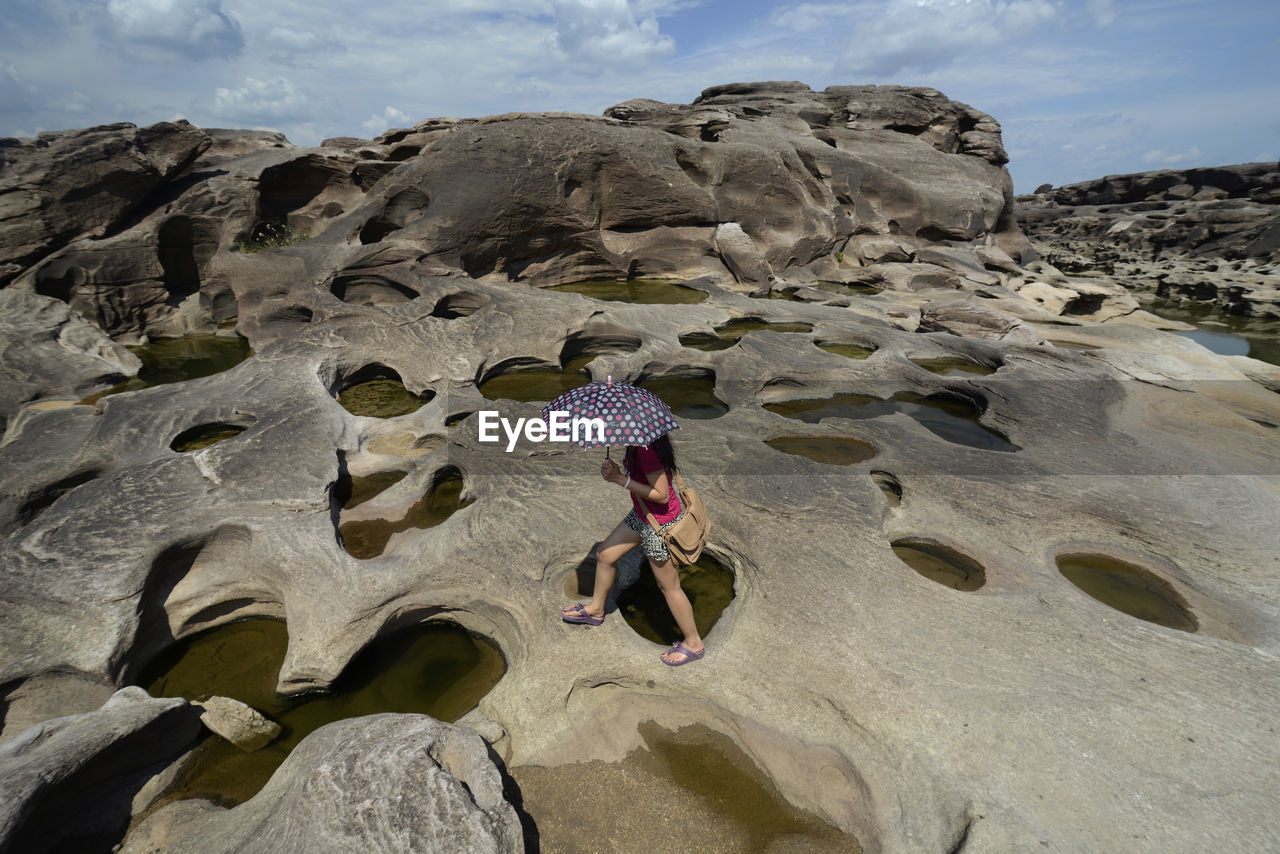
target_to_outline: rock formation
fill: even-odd
[[[1280,317],[1280,164],[1254,163],[1226,167],[1162,171],[1117,176],[1056,188],[1041,188],[1036,194],[1018,198],[1018,219],[1043,257],[1065,272],[1098,273],[1131,289],[1170,299],[1212,304],[1231,314]]]
[[[543,113],[425,121],[369,141],[341,139],[303,150],[274,134],[172,127],[95,129],[6,144],[0,210],[50,210],[45,226],[6,216],[4,432],[0,444],[0,668],[6,740],[56,714],[89,713],[176,639],[250,615],[285,618],[290,642],[277,684],[283,694],[325,689],[372,639],[416,621],[451,620],[499,645],[507,675],[458,725],[480,734],[509,768],[617,760],[640,743],[639,726],[700,724],[733,739],[790,801],[880,852],[1071,850],[1263,850],[1275,836],[1277,652],[1280,648],[1275,475],[1280,472],[1280,367],[1216,353],[1167,332],[1117,279],[1038,257],[1020,228],[996,121],[928,89],[759,83],[714,87],[689,106],[630,100],[597,117]],[[675,437],[683,471],[715,517],[710,553],[734,572],[736,598],[707,639],[706,659],[674,670],[615,613],[591,630],[559,622],[566,581],[627,509],[618,489],[598,479],[599,452],[521,441],[512,453],[478,438],[478,410],[536,416],[541,403],[485,399],[477,386],[503,372],[558,367],[582,355],[594,379],[712,381],[723,417],[684,420]],[[236,849],[246,829],[313,848],[368,818],[344,844],[392,851],[409,817],[360,800],[386,774],[434,773],[421,750],[470,788],[469,798],[441,774],[438,807],[510,848],[510,816],[475,750],[465,772],[405,738],[431,722],[390,717],[327,728],[306,739],[256,799],[228,811],[186,801],[134,819],[137,850],[190,819],[203,851]],[[138,368],[116,345],[194,331],[247,337],[255,355],[224,373],[74,403]],[[397,521],[444,476],[461,475],[465,505],[437,525],[393,532],[379,557],[353,558],[339,535],[344,478],[395,471],[405,476],[359,509]],[[1129,561],[1156,595],[1191,614],[1185,630],[1138,619],[1085,594],[1059,568],[1081,552]],[[547,287],[591,278],[674,278],[707,297],[684,305],[607,302]],[[943,545],[983,565],[985,585],[963,593],[912,570],[893,549],[902,542]],[[392,419],[351,414],[335,399],[349,384],[391,375],[426,403]],[[876,449],[872,460],[841,467],[774,450],[764,440],[787,436],[855,439]],[[878,400],[877,417],[789,418],[777,404],[843,394]],[[759,329],[714,352],[681,345],[742,317],[797,325],[807,333]],[[56,164],[85,162],[84,199],[117,193],[115,205],[78,206]],[[175,440],[207,425],[243,429],[232,438],[192,451]],[[314,789],[327,773],[342,782],[324,799]]]

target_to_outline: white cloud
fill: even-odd
[[[10,61],[0,59],[0,112],[19,112],[30,108],[35,102],[38,91]]]
[[[1161,149],[1157,149],[1146,152],[1142,159],[1148,163],[1168,166],[1189,163],[1200,165],[1203,160],[1203,155],[1198,146],[1193,146],[1189,149],[1181,152],[1172,152]]]
[[[389,105],[381,116],[375,114],[369,119],[363,122],[362,126],[368,131],[370,136],[376,136],[393,127],[405,127],[414,123],[414,119],[409,114]]]
[[[220,0],[110,0],[107,6],[108,15],[117,33],[126,40],[160,47],[187,57],[205,58],[230,56],[238,53],[245,44],[239,23],[222,10]]]
[[[630,65],[653,60],[674,53],[676,45],[672,37],[660,32],[656,18],[652,13],[638,21],[627,0],[551,0],[556,22],[556,32],[552,37],[552,45],[572,61],[593,62]],[[582,68],[583,73],[594,74],[599,70],[594,68]]]
[[[1115,22],[1117,15],[1112,0],[1087,0],[1086,5],[1086,9],[1099,27],[1109,27]]]
[[[238,88],[232,89],[220,87],[216,89],[213,113],[218,117],[244,123],[265,124],[276,123],[306,118],[313,113],[318,105],[304,91],[299,89],[290,80],[278,75],[269,75],[261,78],[246,77]]]
[[[886,0],[873,8],[859,7],[858,21],[853,25],[843,63],[851,71],[889,77],[908,72],[928,71],[963,62],[966,56],[987,51],[1029,36],[1038,28],[1057,19],[1057,8],[1048,0]]]

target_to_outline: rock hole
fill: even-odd
[[[248,340],[236,336],[192,335],[179,338],[157,339],[143,345],[128,347],[143,362],[137,375],[104,391],[89,396],[78,403],[91,405],[104,397],[123,392],[138,390],[160,385],[181,382],[223,372],[239,364],[252,354]]]
[[[333,500],[343,509],[349,509],[369,500],[401,480],[408,474],[404,471],[394,470],[390,471],[378,472],[362,477],[356,477],[349,474],[342,474],[332,487]]]
[[[901,560],[921,575],[933,581],[956,590],[970,592],[980,589],[986,583],[985,570],[976,560],[952,548],[932,541],[908,538],[896,540],[891,544],[894,552]]]
[[[171,450],[181,453],[197,451],[234,437],[244,432],[248,427],[244,425],[222,422],[199,425],[184,431],[174,438],[169,446]]]
[[[710,295],[706,292],[664,280],[633,279],[624,281],[608,281],[594,280],[547,287],[545,290],[557,292],[570,292],[605,301],[618,301],[639,304],[694,304],[703,302]]]
[[[217,248],[217,241],[215,231],[203,217],[198,221],[186,216],[171,216],[160,225],[157,234],[157,256],[162,269],[162,281],[168,294],[167,303],[175,307],[192,294],[199,292],[201,287],[201,270]]]
[[[359,275],[341,276],[334,281],[330,288],[331,293],[341,301],[351,304],[377,306],[401,304],[416,299],[419,295],[416,291],[409,287],[382,276],[365,274]]]
[[[812,331],[812,324],[805,322],[769,322],[759,318],[745,317],[732,320],[715,328],[714,335],[703,332],[688,333],[679,337],[680,343],[685,346],[708,351],[714,351],[727,349],[737,343],[747,333],[758,330],[769,330],[786,333],[806,333]]]
[[[817,341],[816,345],[822,350],[849,358],[861,360],[869,357],[876,349],[875,347],[851,342]]]
[[[63,496],[75,489],[99,477],[105,470],[99,467],[93,467],[61,479],[36,490],[26,497],[19,506],[13,523],[6,527],[6,533],[29,523],[37,516]]]
[[[1073,553],[1056,557],[1056,565],[1061,574],[1075,586],[1096,600],[1136,618],[1186,632],[1197,632],[1198,622],[1186,601],[1169,582],[1149,570],[1120,559],[1101,554]]]
[[[881,470],[874,470],[869,473],[873,481],[881,490],[884,494],[888,503],[892,507],[900,506],[903,496],[903,489],[897,477],[888,472]]]
[[[461,291],[445,296],[438,300],[433,308],[431,315],[437,317],[447,319],[455,319],[470,316],[485,306],[490,302],[490,296],[468,291]]]
[[[542,366],[528,367],[525,360],[509,360],[496,366],[478,386],[480,393],[486,398],[492,400],[506,399],[530,402],[549,402],[564,392],[588,383],[591,377],[586,367],[596,356],[589,353],[570,359],[559,369]]]
[[[688,418],[698,420],[708,420],[717,418],[729,412],[729,407],[715,395],[715,373],[707,370],[687,371],[642,379],[638,385],[653,393],[663,401],[677,418]]]
[[[642,343],[641,336],[632,330],[617,326],[598,326],[591,331],[574,333],[566,340],[561,352],[561,362],[565,363],[581,356],[617,353],[629,353],[638,350]]]
[[[420,499],[410,506],[402,517],[396,520],[372,519],[340,521],[339,532],[342,544],[347,552],[358,559],[369,559],[381,556],[393,535],[413,529],[429,529],[442,523],[457,511],[470,505],[472,501],[463,499],[464,481],[460,471],[454,467],[448,466],[436,472],[431,485]]]
[[[926,370],[942,376],[977,375],[990,375],[995,373],[998,367],[994,367],[962,357],[944,357],[933,359],[912,359],[913,363]]]
[[[384,365],[375,363],[367,366],[345,378],[336,397],[340,405],[353,415],[382,418],[393,418],[416,411],[435,397],[435,391],[428,389],[420,395],[408,391],[396,371]]]
[[[256,794],[297,744],[319,726],[349,717],[388,712],[425,714],[451,723],[475,707],[503,676],[507,665],[495,644],[452,623],[429,622],[398,629],[378,638],[351,660],[328,691],[286,697],[276,693],[279,672],[289,643],[284,621],[256,618],[222,625],[176,642],[144,667],[137,682],[155,697],[231,697],[249,705],[281,725],[284,731],[276,741],[253,753],[246,753],[220,737],[210,737],[197,749],[193,762],[165,801],[200,797],[227,807],[241,803]]]
[[[848,466],[867,461],[875,456],[878,452],[876,448],[868,443],[853,438],[826,436],[782,436],[766,440],[766,444],[775,449],[785,453],[802,456],[820,463],[831,465]]]

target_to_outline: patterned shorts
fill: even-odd
[[[640,518],[633,508],[624,519],[624,523],[632,530],[640,534],[642,546],[647,557],[659,564],[664,563],[670,559],[670,555],[666,545],[659,535],[653,529],[647,520]],[[664,530],[677,522],[685,514],[682,507],[680,514],[670,522],[661,524],[660,528]]]

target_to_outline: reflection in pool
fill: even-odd
[[[237,336],[192,335],[179,338],[157,339],[143,345],[128,347],[143,363],[137,375],[108,389],[85,398],[79,403],[92,404],[106,396],[213,375],[234,367],[252,354],[248,340]]]
[[[530,402],[549,402],[564,392],[589,383],[592,379],[586,367],[595,357],[592,353],[572,358],[561,368],[512,369],[490,378],[479,385],[479,390],[484,397],[491,400],[507,399]]]
[[[688,418],[698,420],[706,420],[720,417],[729,411],[729,407],[719,400],[714,394],[715,380],[711,377],[663,377],[644,380],[638,384],[654,394],[667,404],[677,418]]]

